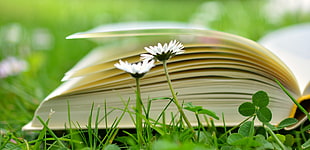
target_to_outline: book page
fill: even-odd
[[[309,82],[306,87],[304,91],[303,90],[303,95],[310,95],[310,82]]]
[[[87,74],[90,74],[97,71],[98,67],[100,67],[100,64],[108,62],[111,62],[112,67],[116,62],[118,62],[119,61],[114,58],[122,58],[131,55],[137,52],[133,50],[137,50],[136,44],[134,41],[130,40],[126,41],[125,39],[125,41],[112,43],[113,44],[106,44],[103,46],[97,47],[90,51],[91,52],[87,55],[81,60],[72,68],[67,72],[66,73],[62,80],[63,81],[65,81],[69,79]],[[84,69],[92,66],[95,66],[95,71],[94,69],[88,70],[90,69]],[[101,67],[100,69],[106,69]],[[117,47],[117,49],[114,48]],[[126,43],[129,42],[131,43]]]
[[[270,76],[275,77],[281,81],[291,89],[289,90],[295,93],[301,93],[293,90],[299,87],[294,87],[292,81],[292,77],[288,76],[289,74],[285,69],[280,66],[270,58],[265,55],[261,54],[255,53],[255,51],[249,51],[241,49],[226,48],[214,47],[213,48],[206,46],[201,46],[197,47],[186,47],[186,52],[178,57],[173,58],[169,64],[169,66],[171,73],[183,71],[187,72],[191,70],[203,70],[220,69],[224,70],[227,69],[231,71],[236,70],[246,70],[255,74],[259,74],[270,78]],[[100,64],[91,66],[81,69],[83,70],[87,70],[88,73],[93,72],[92,74],[84,75],[83,78],[74,79],[75,85],[70,87],[72,89],[67,89],[65,93],[71,93],[75,91],[79,91],[84,89],[102,86],[108,87],[108,83],[112,81],[115,82],[119,80],[123,81],[124,80],[130,79],[130,76],[119,70],[115,68],[113,64],[117,62],[107,62]],[[151,72],[148,73],[147,76],[152,78],[159,75],[163,76],[161,65],[157,64],[158,67],[154,67]],[[137,55],[126,57],[130,59],[140,56]],[[77,70],[76,73],[80,72],[81,70]]]
[[[246,101],[250,101],[252,94],[258,90],[266,90],[271,96],[270,107],[275,114],[272,119],[272,124],[276,124],[288,116],[289,112],[289,108],[294,104],[290,101],[283,99],[285,94],[279,92],[279,88],[265,83],[253,80],[232,78],[211,78],[198,78],[185,81],[186,80],[180,80],[173,82],[174,87],[179,94],[178,98],[186,103],[191,101],[194,105],[198,104],[214,111],[219,115],[224,113],[225,117],[226,126],[233,126],[238,124],[244,119],[238,112],[238,108],[237,106]],[[96,107],[101,107],[101,110],[105,110],[105,101],[107,105],[107,112],[111,111],[115,108],[123,109],[125,107],[123,100],[134,99],[135,96],[134,89],[130,88],[124,88],[122,89],[111,90],[107,92],[99,92],[74,95],[53,98],[52,100],[46,101],[45,100],[35,113],[42,118],[47,118],[51,109],[55,111],[49,123],[49,127],[52,129],[62,129],[66,122],[68,125],[67,110],[67,102],[69,101],[70,105],[71,117],[72,122],[78,122],[84,129],[88,124],[87,120],[92,104]],[[161,83],[154,85],[146,85],[141,87],[142,97],[143,103],[146,104],[149,98],[170,97],[171,95],[166,83]],[[168,101],[166,100],[157,100],[152,102],[151,118],[156,118],[165,106]],[[130,128],[134,127],[129,116],[125,116],[122,120],[119,126],[121,128],[123,127]],[[115,113],[109,114],[109,118],[107,123],[109,127],[113,122],[121,113],[120,109],[116,109]],[[41,123],[35,118],[32,123],[32,127],[37,128],[42,128]],[[171,112],[177,113],[177,109],[172,105],[167,111],[168,114]],[[197,121],[194,115],[189,118],[193,125],[197,125]],[[214,120],[216,125],[222,125],[223,120]],[[98,127],[101,128],[105,128],[105,124],[101,123]],[[134,105],[134,101],[131,101],[129,105],[130,106]],[[187,111],[186,113],[193,115],[193,113]],[[166,120],[169,120],[168,115],[167,116]],[[93,114],[96,114],[95,109]]]
[[[301,24],[303,25],[298,25],[290,27],[285,28],[271,33],[262,38],[259,42],[268,49],[277,55],[291,70],[295,76],[298,82],[301,91],[304,91],[306,87],[310,80],[310,70],[308,65],[310,64],[310,45],[309,41],[310,37],[310,24]]]

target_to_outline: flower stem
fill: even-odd
[[[183,109],[179,103],[179,102],[177,98],[176,93],[175,93],[173,88],[172,85],[168,71],[167,65],[167,61],[165,60],[162,61],[165,73],[167,80],[171,93],[173,97],[173,101],[177,107],[179,112],[180,112],[181,115],[188,127],[193,130],[193,129],[184,112]]]
[[[142,145],[143,141],[142,143],[143,136],[142,138],[142,116],[141,118],[142,112],[142,105],[141,107],[142,102],[141,99],[140,86],[139,79],[141,78],[135,78],[136,80],[136,125],[137,137],[139,145]]]
[[[223,138],[225,136],[229,133],[232,133],[230,132],[236,129],[241,126],[241,125],[247,121],[254,116],[250,116],[244,120],[237,125],[227,131],[219,137],[219,139]]]
[[[279,144],[279,146],[280,146],[282,150],[286,150],[286,147],[285,146],[276,135],[269,127],[265,127],[266,131],[272,136],[277,144]]]

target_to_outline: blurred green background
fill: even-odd
[[[220,0],[216,1],[196,0],[81,0],[1,0],[0,5],[0,82],[0,128],[8,130],[19,130],[26,123],[31,120],[35,109],[46,96],[61,83],[60,81],[64,74],[68,70],[93,48],[96,47],[96,43],[84,39],[74,40],[66,40],[65,37],[76,32],[85,31],[100,25],[120,22],[137,21],[175,21],[187,23],[212,29],[239,35],[253,40],[257,40],[269,32],[290,25],[308,22],[310,21],[310,8],[307,0]]]

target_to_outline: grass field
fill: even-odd
[[[187,0],[147,0],[143,1],[137,0],[116,0],[112,1],[100,0],[94,0],[90,1],[82,0],[53,0],[39,1],[31,0],[27,1],[19,0],[2,0],[0,3],[0,61],[5,61],[8,57],[15,58],[23,62],[21,68],[22,72],[17,71],[19,66],[15,67],[12,74],[5,72],[3,65],[0,68],[0,132],[3,136],[9,133],[17,137],[24,137],[21,127],[32,119],[34,111],[43,99],[54,89],[59,85],[64,73],[93,48],[97,46],[94,42],[86,40],[66,40],[65,37],[73,33],[87,30],[100,25],[119,22],[138,21],[173,21],[189,23],[221,31],[239,35],[253,40],[257,40],[264,35],[274,30],[287,26],[306,22],[310,22],[310,12],[301,12],[301,9],[291,12],[285,10],[283,3],[278,6],[274,5],[274,9],[266,11],[267,0],[225,0],[213,1],[195,0],[191,1]]]

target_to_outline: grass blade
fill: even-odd
[[[307,117],[310,122],[310,115],[308,111],[303,107],[302,108],[301,103],[300,105],[297,101],[286,89],[277,79],[275,79],[277,83],[281,88],[289,97],[295,104]]]
[[[49,133],[57,142],[60,146],[67,149],[67,148],[59,139],[54,133],[51,129],[49,129],[46,123],[45,123],[38,115],[37,118],[44,127],[45,129],[46,127],[46,129]]]

